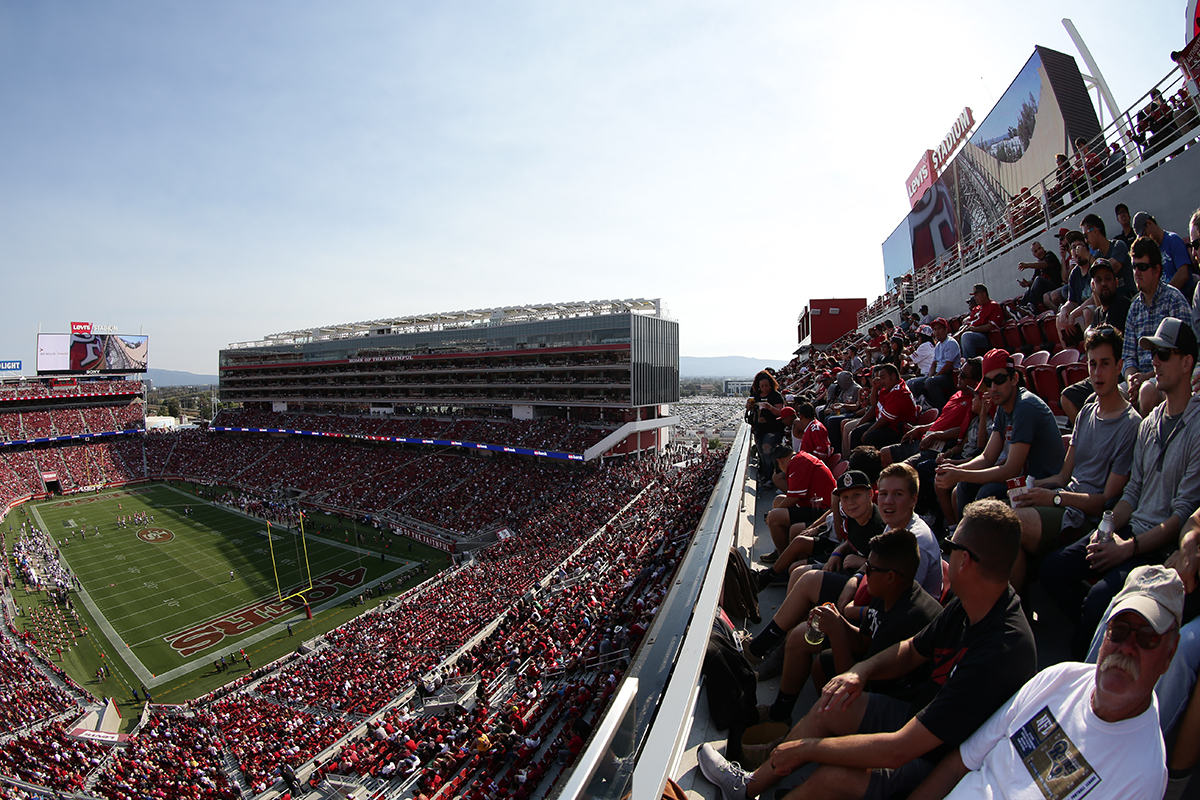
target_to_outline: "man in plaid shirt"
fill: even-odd
[[[1143,417],[1163,400],[1163,395],[1158,389],[1155,381],[1151,351],[1139,349],[1138,342],[1144,337],[1153,336],[1162,320],[1170,316],[1190,322],[1191,306],[1179,290],[1162,280],[1162,257],[1158,244],[1150,237],[1138,237],[1131,250],[1135,278],[1139,292],[1132,301],[1126,320],[1123,351],[1124,373],[1129,385],[1129,399],[1139,410]]]

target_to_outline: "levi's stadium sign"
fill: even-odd
[[[71,322],[71,334],[92,334],[92,323],[88,322]]]
[[[974,126],[972,110],[966,106],[942,141],[934,150],[927,150],[909,178],[906,187],[911,207],[915,207],[925,193],[938,178],[961,143],[967,138]]]

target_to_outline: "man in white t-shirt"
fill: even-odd
[[[1176,572],[1157,565],[1135,568],[1116,597],[1096,666],[1074,662],[1056,664],[1033,677],[974,734],[946,756],[911,796],[910,800],[997,798],[1041,800],[1048,798],[1122,798],[1161,799],[1167,784],[1164,743],[1159,726],[1154,684],[1167,669],[1177,647],[1185,590]]]

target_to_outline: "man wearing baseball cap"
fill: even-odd
[[[944,318],[939,317],[932,321],[931,326],[935,341],[934,359],[930,366],[928,375],[910,380],[908,385],[915,398],[923,395],[930,406],[939,410],[945,405],[946,398],[954,389],[954,370],[961,360],[960,346],[956,340],[948,336],[949,326]]]
[[[1029,475],[1039,480],[1058,474],[1062,468],[1065,452],[1058,426],[1050,409],[1040,397],[1018,386],[1014,361],[1005,349],[992,349],[984,358],[982,366],[983,377],[976,391],[987,393],[996,410],[991,434],[982,454],[959,466],[941,465],[938,469],[935,486],[945,489],[955,488],[957,510],[960,515],[966,504],[977,498],[1006,497],[1008,479]],[[1000,464],[1000,458],[1007,448],[1007,458]]]
[[[915,329],[918,343],[912,355],[912,360],[921,376],[928,376],[934,359],[935,348],[933,328],[929,325],[921,325]]]
[[[970,359],[978,353],[986,351],[989,346],[989,333],[1000,328],[1004,320],[1004,313],[998,302],[991,299],[987,286],[981,283],[974,284],[970,299],[974,299],[976,303],[962,327],[956,334],[964,358]]]
[[[1046,797],[1130,798],[1161,799],[1167,784],[1165,744],[1159,729],[1154,684],[1167,670],[1177,647],[1184,599],[1183,585],[1174,571],[1160,566],[1142,566],[1132,572],[1114,603],[1113,613],[1105,629],[1097,665],[1063,662],[1038,673],[968,739],[947,755],[920,787],[910,795],[910,800],[932,800],[937,798],[1028,797],[1044,793]]]
[[[1197,358],[1197,339],[1189,323],[1170,316],[1162,321],[1155,335],[1142,337],[1139,347],[1152,353],[1154,375],[1166,398],[1139,425],[1130,477],[1113,512],[1116,535],[1109,541],[1101,541],[1095,533],[1048,555],[1041,568],[1042,586],[1069,619],[1079,624],[1073,644],[1075,658],[1082,658],[1107,605],[1135,566],[1162,562],[1177,542],[1183,524],[1200,504],[1200,397],[1191,396],[1190,377]]]

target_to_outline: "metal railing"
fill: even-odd
[[[632,797],[660,798],[668,777],[674,775],[689,734],[701,669],[724,578],[729,548],[733,543],[741,507],[750,442],[750,426],[742,425],[671,589],[660,606],[652,626],[615,699],[602,717],[597,731],[568,780],[556,796],[562,800],[573,800],[586,792],[590,797],[623,798],[632,788]],[[610,767],[603,788],[588,784],[601,763]]]

